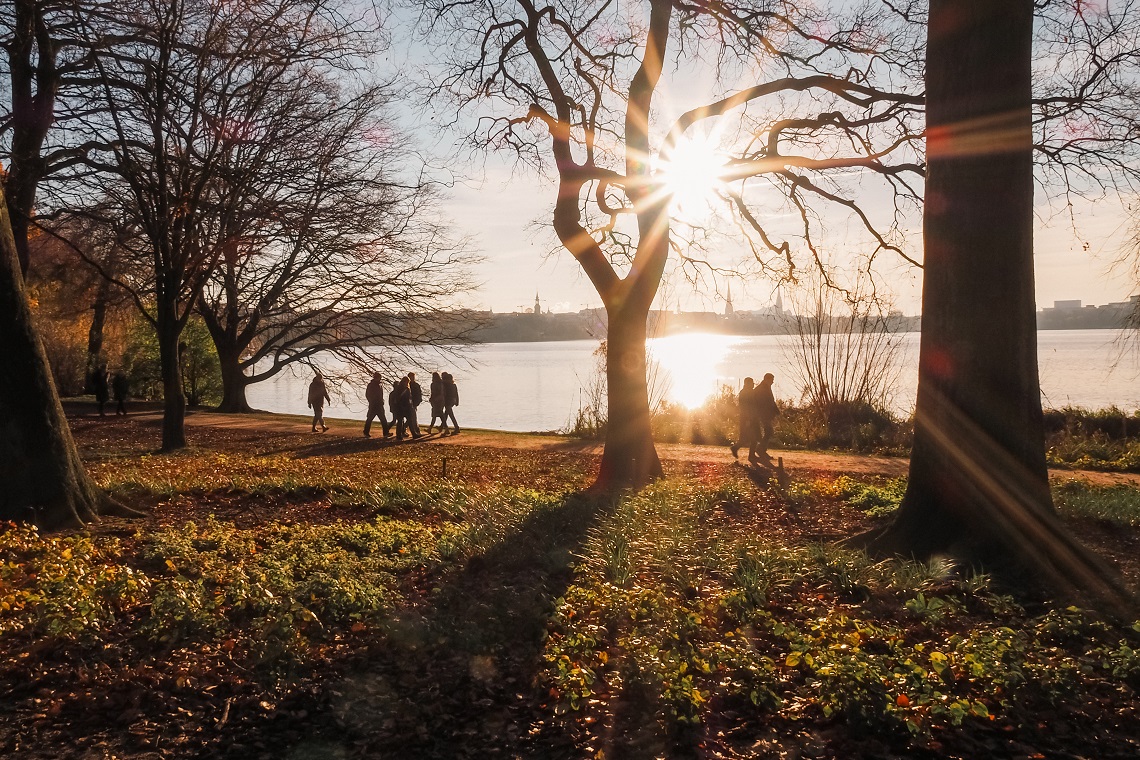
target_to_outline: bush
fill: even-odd
[[[1128,414],[1114,406],[1101,410],[1089,410],[1073,407],[1045,411],[1047,456],[1050,466],[1067,465],[1090,469],[1133,472],[1140,471],[1140,412]]]

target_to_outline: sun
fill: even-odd
[[[718,191],[724,184],[721,176],[726,162],[724,156],[719,154],[714,140],[703,136],[680,139],[658,169],[658,176],[663,182],[663,188],[671,197],[671,209],[687,216],[703,217],[710,213]]]

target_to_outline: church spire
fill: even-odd
[[[728,286],[725,308],[725,316],[728,317],[733,316],[734,310],[732,299],[731,288],[731,281]]]
[[[538,291],[536,291],[535,302],[533,312],[536,316],[541,314],[541,307],[539,295]]]

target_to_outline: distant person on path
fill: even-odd
[[[368,405],[366,420],[363,431],[364,437],[370,438],[371,425],[374,418],[378,418],[383,428],[384,437],[388,437],[390,433],[390,426],[384,411],[385,400],[384,385],[379,372],[374,372],[371,380],[367,385],[365,394]]]
[[[746,445],[751,447],[758,436],[759,424],[755,411],[755,405],[753,397],[755,392],[753,377],[746,377],[743,382],[743,387],[738,396],[738,436],[736,441],[730,444],[730,449],[735,459],[738,457],[739,448]]]
[[[415,372],[409,372],[407,378],[409,382],[410,404],[410,409],[408,421],[409,428],[415,439],[422,436],[418,423],[418,407],[423,401],[422,387],[415,381]]]
[[[444,421],[444,393],[442,377],[438,371],[432,373],[432,377],[430,385],[429,402],[432,416],[427,433],[430,435],[438,417],[440,421],[441,432],[445,435],[450,433]]]
[[[442,420],[442,425],[446,428],[449,417],[452,424],[451,435],[459,434],[460,430],[454,414],[453,408],[459,405],[459,396],[457,386],[451,374],[444,371],[442,375],[444,406],[444,412]]]
[[[775,376],[771,373],[767,373],[759,385],[755,388],[753,397],[755,404],[755,411],[760,429],[758,445],[761,455],[768,460],[772,459],[767,450],[774,431],[774,421],[780,412],[775,400],[772,388]],[[754,461],[754,451],[750,449],[750,461]]]
[[[317,370],[314,378],[309,385],[307,403],[313,410],[312,432],[317,432],[318,423],[323,433],[328,430],[323,418],[323,406],[327,403],[331,403],[326,385],[321,372]]]
[[[129,394],[129,379],[123,371],[119,370],[113,376],[111,382],[111,387],[116,406],[115,412],[116,416],[121,415],[125,416],[127,413],[125,406],[125,402]]]
[[[109,391],[107,375],[107,371],[105,367],[101,365],[93,370],[91,378],[92,380],[92,388],[97,405],[99,416],[105,416],[104,408],[109,399]]]

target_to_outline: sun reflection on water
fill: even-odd
[[[650,359],[658,365],[658,371],[656,381],[662,389],[666,400],[679,403],[690,409],[699,407],[715,393],[721,384],[733,380],[722,375],[719,370],[734,346],[746,341],[747,337],[699,333],[686,333],[660,338],[651,339],[648,343]]]

